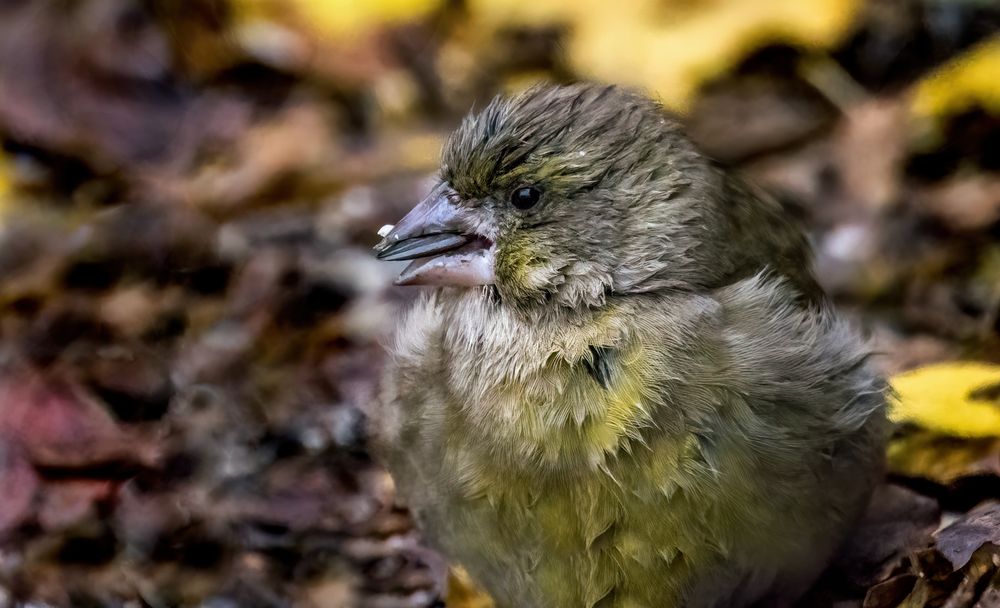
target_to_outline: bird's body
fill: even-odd
[[[800,595],[817,576],[860,513],[879,471],[885,430],[882,381],[869,370],[860,340],[815,294],[802,239],[771,202],[758,198],[695,153],[671,126],[635,151],[639,156],[661,144],[671,155],[647,168],[608,141],[609,151],[586,147],[604,174],[582,190],[559,185],[570,169],[523,171],[512,183],[545,184],[538,212],[463,221],[491,244],[492,287],[446,287],[422,296],[404,318],[395,337],[376,424],[376,439],[401,493],[429,542],[460,564],[505,608],[686,606],[694,608],[788,603]],[[449,146],[452,154],[474,139],[489,150],[479,126],[485,120],[495,138],[505,127],[525,141],[516,128],[526,103],[566,109],[570,133],[575,110],[598,113],[609,89],[583,88],[538,90],[464,125]],[[566,127],[539,141],[518,165],[546,166],[546,158],[566,158],[559,146]],[[664,125],[648,100],[614,90],[615,111]],[[473,191],[454,156],[444,182],[481,210],[490,194]],[[619,166],[638,182],[610,186],[607,173]]]

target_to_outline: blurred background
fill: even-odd
[[[365,424],[382,358],[380,343],[413,291],[389,287],[399,267],[374,261],[377,228],[397,220],[426,191],[444,138],[467,110],[537,81],[597,80],[639,86],[685,117],[691,135],[710,154],[768,189],[810,229],[820,280],[838,304],[870,332],[886,374],[900,374],[901,426],[890,452],[892,488],[882,495],[865,557],[833,576],[825,603],[840,606],[1000,606],[1000,516],[989,507],[1000,492],[1000,186],[1000,4],[993,0],[0,0],[0,606],[411,608],[441,605],[442,561],[422,547],[404,509],[394,504],[392,482],[367,454]],[[942,522],[966,525],[957,534],[933,534]],[[948,537],[969,555],[943,555]]]

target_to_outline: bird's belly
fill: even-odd
[[[685,502],[672,501],[661,493],[655,500],[643,500],[633,495],[631,500],[623,500],[624,495],[607,476],[589,475],[538,485],[537,481],[510,479],[502,487],[475,497],[453,494],[421,511],[421,523],[430,536],[438,539],[447,555],[467,568],[477,582],[489,591],[501,607],[595,606],[608,607],[679,606],[683,590],[688,587],[692,563],[715,561],[715,550],[692,528],[694,519],[684,512]]]
[[[819,569],[805,562],[825,559],[825,548],[812,541],[801,554],[796,542],[816,531],[800,528],[803,524],[784,516],[780,496],[732,503],[732,510],[718,509],[727,491],[715,495],[703,478],[694,486],[677,472],[669,483],[657,469],[623,460],[607,469],[540,479],[504,472],[476,487],[454,482],[462,474],[448,465],[456,460],[447,456],[428,465],[424,479],[441,491],[409,496],[425,533],[453,561],[462,564],[502,608],[599,606],[605,608],[680,606],[695,608],[747,605],[790,575],[811,578]],[[835,542],[841,533],[834,523],[813,518],[805,519]],[[642,460],[646,463],[673,458],[663,454],[672,448],[654,444]]]

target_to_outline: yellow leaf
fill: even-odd
[[[887,453],[890,472],[908,477],[929,479],[944,486],[966,477],[997,474],[998,455],[1000,455],[1000,437],[960,438],[948,435],[943,435],[927,430],[915,429],[891,441]]]
[[[12,189],[9,170],[7,163],[6,158],[0,155],[0,218],[9,210],[10,204],[10,194]]]
[[[997,85],[997,78],[1000,73],[1000,36],[997,36],[956,57],[936,70],[917,84],[912,104],[914,114],[920,117],[928,118],[952,115],[979,106],[993,113],[1000,114],[1000,89]]]
[[[977,363],[949,363],[928,366],[898,375],[891,380],[898,397],[891,416],[897,421],[911,423],[943,434],[968,437],[1000,436],[1000,366]]]
[[[846,32],[859,6],[858,0],[770,0],[763,11],[759,0],[588,0],[467,0],[472,13],[488,24],[528,24],[561,23],[570,27],[569,56],[571,63],[585,77],[640,87],[656,95],[668,106],[683,110],[703,82],[725,72],[754,49],[769,43],[786,43],[808,48],[824,48],[836,43]]]
[[[288,10],[320,35],[338,38],[348,38],[360,35],[383,23],[402,21],[419,17],[441,4],[439,0],[239,0],[234,0],[234,7],[239,18],[246,21],[265,20],[287,17]]]
[[[850,27],[861,0],[769,0],[763,10],[759,0],[521,0],[466,0],[465,5],[473,21],[468,30],[473,40],[488,41],[490,33],[506,26],[561,24],[568,26],[567,52],[570,63],[585,78],[640,87],[659,97],[666,105],[683,110],[703,82],[725,72],[754,49],[769,43],[785,43],[811,49],[828,47],[838,42]],[[319,35],[340,40],[360,37],[380,24],[417,18],[443,5],[445,0],[233,0],[236,14],[244,22],[267,21],[292,22],[307,26]]]
[[[477,587],[466,570],[460,566],[450,568],[448,578],[445,602],[448,608],[496,608],[491,598]]]

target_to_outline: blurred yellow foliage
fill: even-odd
[[[914,113],[920,117],[950,116],[978,105],[995,114],[1000,114],[1000,84],[997,79],[1000,75],[1000,35],[987,41],[962,54],[939,68],[917,85],[913,102]]]
[[[9,169],[6,158],[0,154],[0,216],[8,210],[10,205],[9,198],[11,187],[11,183]]]
[[[977,363],[948,363],[928,366],[901,374],[893,378],[892,384],[899,397],[892,414],[893,420],[915,424],[942,434],[966,437],[1000,436],[1000,366]]]
[[[787,43],[809,48],[823,48],[834,44],[846,33],[860,4],[857,0],[771,0],[764,6],[757,0],[598,0],[469,0],[470,12],[488,24],[529,24],[560,23],[571,27],[569,58],[576,70],[586,77],[641,87],[655,94],[668,106],[683,110],[703,82],[724,72],[754,49],[768,43]]]
[[[575,70],[584,77],[640,87],[656,95],[668,106],[683,110],[702,82],[724,72],[754,49],[768,43],[788,43],[807,48],[824,48],[836,43],[847,30],[860,5],[860,0],[769,0],[763,8],[759,0],[509,0],[467,0],[471,39],[484,44],[497,29],[513,25],[541,26],[559,24],[569,27],[568,58]],[[238,14],[243,20],[299,21],[322,36],[339,39],[358,37],[383,23],[414,19],[442,6],[444,0],[233,0]]]
[[[489,596],[477,588],[467,571],[460,566],[449,569],[445,602],[448,608],[495,608],[495,604]]]
[[[1000,473],[997,467],[1000,450],[1000,437],[959,438],[938,434],[932,431],[910,432],[892,441],[887,452],[887,460],[890,472],[908,477],[929,479],[943,485],[949,485],[964,477],[995,474]]]
[[[287,17],[287,11],[292,11],[297,18],[321,35],[339,38],[348,38],[364,33],[381,24],[416,18],[439,6],[441,0],[237,0],[233,0],[238,16],[248,21],[259,19],[268,20],[278,17]]]

